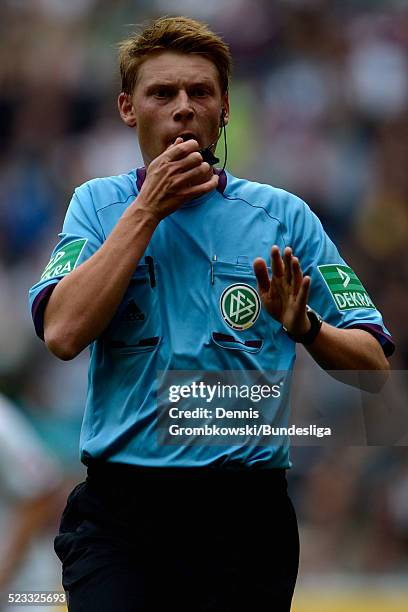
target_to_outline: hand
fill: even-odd
[[[265,260],[261,258],[256,258],[253,265],[258,284],[258,288],[263,305],[269,314],[283,325],[291,334],[300,335],[308,332],[311,325],[306,313],[306,308],[310,284],[310,277],[303,275],[298,258],[293,256],[291,247],[285,247],[282,259],[278,245],[273,245],[271,252],[272,279],[270,278]]]
[[[145,180],[137,200],[138,204],[148,210],[159,221],[179,208],[184,202],[201,196],[213,190],[218,184],[218,177],[208,163],[204,162],[199,150],[199,146],[196,140],[189,140],[185,142],[179,136],[175,142],[149,164]]]

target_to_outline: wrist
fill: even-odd
[[[323,321],[320,315],[313,310],[308,306],[307,307],[306,316],[309,322],[308,329],[304,333],[294,334],[292,333],[283,326],[289,338],[295,342],[300,343],[305,345],[309,345],[313,343],[320,331]]]
[[[304,317],[301,321],[298,321],[290,326],[283,325],[284,330],[289,334],[293,336],[301,336],[309,332],[311,328],[311,322],[306,313],[305,312]]]
[[[130,215],[135,218],[140,222],[147,226],[151,226],[154,231],[161,220],[157,213],[152,206],[145,202],[144,198],[140,194],[133,202],[128,209]]]

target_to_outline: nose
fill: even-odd
[[[176,99],[176,103],[175,108],[173,114],[173,120],[179,122],[185,120],[190,120],[194,118],[195,112],[189,97],[185,91],[180,91]]]

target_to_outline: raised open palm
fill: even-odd
[[[271,259],[272,277],[269,277],[267,265],[264,259],[260,258],[255,259],[253,266],[257,279],[260,296],[264,307],[271,316],[278,321],[293,335],[300,335],[306,333],[311,326],[306,314],[306,309],[310,285],[310,277],[303,275],[298,258],[294,256],[290,247],[285,247],[282,259],[279,246],[273,245],[271,252]]]

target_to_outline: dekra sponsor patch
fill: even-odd
[[[45,268],[40,279],[41,281],[49,279],[54,277],[66,275],[75,268],[81,253],[88,239],[77,239],[70,242],[56,251]]]
[[[342,264],[327,264],[318,266],[319,272],[323,278],[335,303],[338,310],[344,311],[363,308],[368,309],[374,309],[376,308],[370,297],[359,279],[351,268]]]

